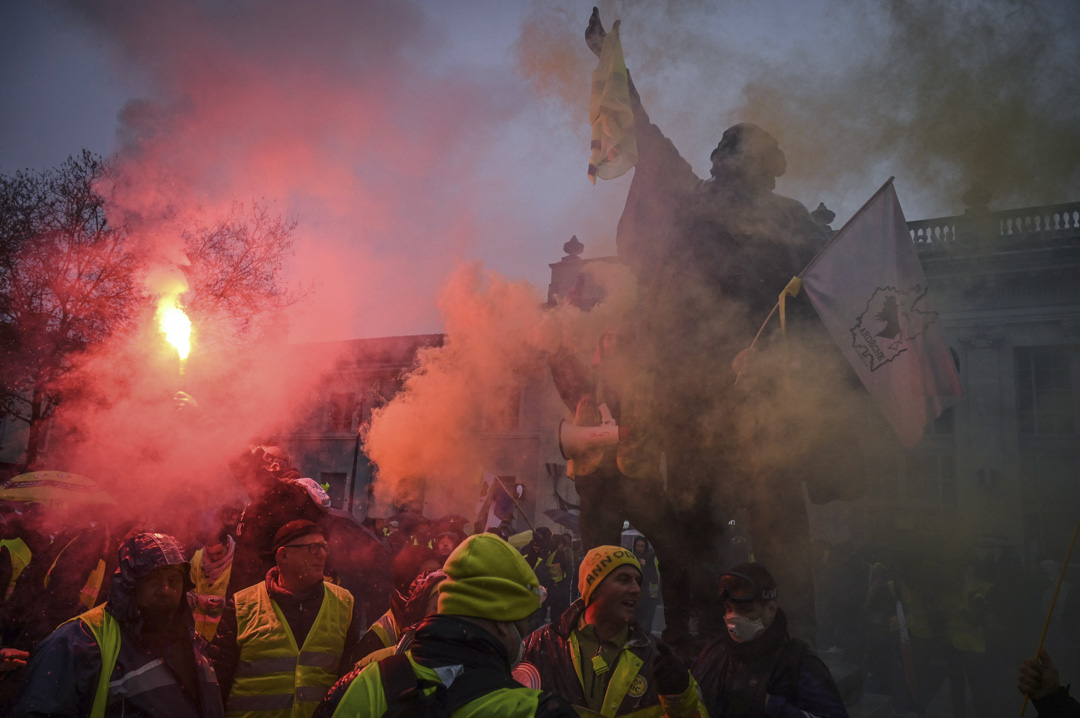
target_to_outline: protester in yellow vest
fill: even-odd
[[[540,582],[518,551],[496,535],[487,533],[470,536],[451,553],[443,569],[448,577],[439,584],[438,615],[426,618],[417,628],[411,649],[368,666],[352,681],[333,716],[433,715],[448,714],[457,718],[485,717],[514,718],[534,717],[574,718],[574,711],[559,696],[520,686],[510,673],[522,654],[522,634],[529,618],[540,606]]]
[[[235,541],[224,528],[210,543],[195,552],[191,560],[191,578],[195,586],[193,612],[196,630],[207,642],[211,642],[216,634],[218,624],[224,610],[226,593],[231,574],[232,562],[235,550]]]
[[[96,718],[127,716],[174,716],[178,718],[221,718],[224,714],[221,694],[206,652],[206,644],[195,636],[189,607],[183,596],[191,587],[183,549],[174,537],[162,534],[140,533],[126,540],[119,549],[119,565],[110,586],[108,601],[61,625],[35,649],[11,716],[90,716]]]
[[[440,568],[422,573],[413,582],[403,616],[405,624],[402,636],[397,644],[377,650],[362,657],[349,673],[345,674],[330,690],[312,718],[331,718],[348,689],[361,671],[371,664],[397,654],[403,654],[410,650],[415,637],[417,627],[424,619],[437,613],[438,585],[448,577]]]
[[[658,644],[634,622],[635,608],[641,592],[642,575],[638,560],[632,551],[616,546],[599,546],[589,551],[579,569],[582,598],[551,623],[530,635],[525,644],[525,660],[534,667],[541,688],[557,692],[573,704],[581,715],[690,718],[707,715],[702,704],[697,685],[686,666],[665,646]]]
[[[420,545],[406,545],[397,553],[392,562],[390,572],[393,591],[390,596],[390,607],[385,613],[375,620],[361,638],[359,649],[360,658],[382,649],[396,646],[407,623],[403,623],[403,616],[412,583],[422,573],[439,568],[441,564],[432,550]]]
[[[348,591],[323,580],[329,548],[325,531],[312,521],[300,519],[285,524],[276,532],[273,543],[276,564],[263,582],[237,592],[223,614],[214,642],[215,664],[226,700],[227,716],[309,718],[338,677],[352,667],[359,638],[360,623],[354,598]]]
[[[21,538],[17,538],[7,539],[0,541],[0,547],[7,550],[10,558],[11,568],[11,578],[6,588],[4,598],[10,597],[20,574],[29,563],[32,557],[32,552],[25,542]]]

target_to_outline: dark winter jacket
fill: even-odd
[[[660,652],[655,642],[636,624],[629,625],[627,643],[609,674],[609,681],[614,682],[625,676],[625,694],[614,715],[625,715],[653,707],[656,715],[687,716],[697,715],[699,704],[696,684],[692,681],[681,696],[660,696],[653,670],[654,664]],[[571,633],[576,630],[584,608],[584,602],[578,599],[556,620],[532,633],[525,640],[524,661],[535,667],[540,677],[540,688],[559,694],[576,707],[587,708],[588,700],[574,663]],[[640,663],[638,669],[631,673],[624,673],[619,664],[629,660]]]
[[[106,532],[103,526],[95,528],[73,528],[63,531],[50,541],[32,544],[33,558],[21,575],[5,608],[5,628],[4,645],[30,651],[60,624],[86,609],[80,601],[80,593],[103,553]]]
[[[416,686],[429,698],[423,701],[414,696],[412,704],[406,704],[395,696],[387,696],[382,681],[383,661],[369,665],[334,688],[315,715],[373,716],[388,715],[430,715],[422,710],[428,699],[444,707],[460,706],[451,711],[455,716],[485,716],[570,718],[576,714],[564,699],[551,692],[529,689],[517,683],[511,675],[509,657],[504,646],[494,635],[470,621],[457,616],[437,615],[428,617],[417,626],[413,642],[407,654],[416,679]],[[414,686],[410,685],[407,690],[415,695]]]
[[[1032,702],[1037,712],[1038,718],[1080,718],[1080,703],[1069,695],[1069,687],[1065,686],[1042,698],[1033,700]]]
[[[837,688],[826,666],[811,652],[805,643],[789,636],[785,617],[782,609],[767,630],[755,639],[744,643],[737,643],[726,633],[706,646],[694,664],[692,672],[700,685],[709,714],[713,718],[746,718],[760,716],[781,718],[848,718]]]
[[[104,612],[119,625],[119,652],[112,670],[105,716],[163,716],[217,718],[224,716],[221,694],[208,657],[205,642],[195,634],[193,616],[186,600],[182,600],[173,621],[165,628],[153,631],[145,624],[135,597],[137,581],[161,566],[181,566],[185,579],[185,589],[190,591],[189,568],[184,561],[182,547],[170,536],[159,534],[139,534],[121,544],[118,568],[113,578]],[[102,667],[102,653],[86,619],[77,618],[60,626],[37,647],[32,656],[12,714],[16,716],[89,716],[93,704]]]

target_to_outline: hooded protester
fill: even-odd
[[[706,646],[694,664],[692,672],[700,683],[710,717],[740,718],[765,715],[777,718],[847,718],[847,713],[836,685],[824,663],[812,653],[806,643],[788,635],[786,616],[777,603],[777,584],[766,568],[757,562],[737,565],[720,577],[720,595],[727,632]]]
[[[447,577],[438,586],[438,614],[424,619],[417,628],[412,646],[405,654],[394,655],[366,667],[349,686],[334,716],[451,715],[459,718],[489,716],[504,718],[546,716],[571,718],[576,713],[557,695],[527,688],[516,682],[510,671],[522,656],[522,634],[528,619],[540,606],[540,584],[522,556],[502,539],[487,533],[471,536],[455,549],[443,566]]]
[[[599,546],[589,551],[581,565],[579,579],[582,597],[551,623],[526,638],[522,676],[531,673],[538,680],[538,687],[559,693],[584,714],[612,716],[665,716],[687,718],[703,715],[698,688],[687,669],[665,644],[657,643],[634,622],[636,605],[641,592],[642,575],[637,557],[630,551],[617,546]]]
[[[357,653],[361,658],[379,650],[397,645],[406,626],[411,625],[405,621],[404,613],[413,581],[421,574],[439,567],[440,563],[433,551],[425,546],[413,545],[405,545],[393,559],[390,572],[393,589],[390,598],[390,608],[371,625],[361,639]]]
[[[400,640],[396,645],[377,650],[365,656],[358,661],[352,671],[345,675],[332,687],[312,718],[328,718],[333,715],[345,693],[361,671],[371,663],[376,662],[392,655],[405,653],[411,648],[416,632],[416,626],[427,617],[437,613],[438,585],[448,577],[440,568],[421,573],[413,582],[403,614],[405,629]]]
[[[111,531],[105,523],[86,523],[82,516],[56,508],[35,512],[21,523],[22,536],[28,548],[27,557],[32,556],[21,572],[4,607],[4,644],[30,651],[60,623],[95,605],[104,583],[107,552],[115,554],[116,544],[111,542]]]
[[[221,694],[202,640],[195,635],[192,613],[184,596],[192,587],[183,548],[172,536],[142,532],[124,541],[119,550],[119,565],[110,587],[107,602],[61,625],[35,649],[13,710],[13,716],[184,716],[218,718],[224,715]]]

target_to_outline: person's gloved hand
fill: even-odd
[[[600,19],[598,8],[594,6],[585,35],[586,43],[591,51],[598,57],[600,56],[606,32]]]
[[[661,695],[677,695],[682,693],[690,686],[690,674],[684,663],[672,653],[671,649],[666,644],[657,642],[657,647],[660,653],[654,661],[653,672],[656,680],[658,691]]]
[[[1056,691],[1060,686],[1059,672],[1052,662],[1048,653],[1044,649],[1040,651],[1039,659],[1031,658],[1023,659],[1018,678],[1018,688],[1020,692],[1034,699],[1042,698]]]

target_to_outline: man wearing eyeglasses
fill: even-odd
[[[268,571],[264,581],[237,592],[222,618],[214,644],[214,658],[228,716],[311,716],[331,686],[354,664],[362,623],[352,593],[323,580],[329,545],[323,528],[310,521],[301,519],[288,522],[276,532],[273,543],[276,566]]]
[[[788,634],[786,616],[778,604],[777,584],[767,569],[759,563],[744,563],[733,568],[720,577],[720,595],[727,632],[706,646],[694,664],[691,672],[700,685],[708,713],[713,718],[740,718],[752,716],[766,716],[773,718],[847,718],[847,713],[835,683],[824,663],[810,651],[808,644]]]

